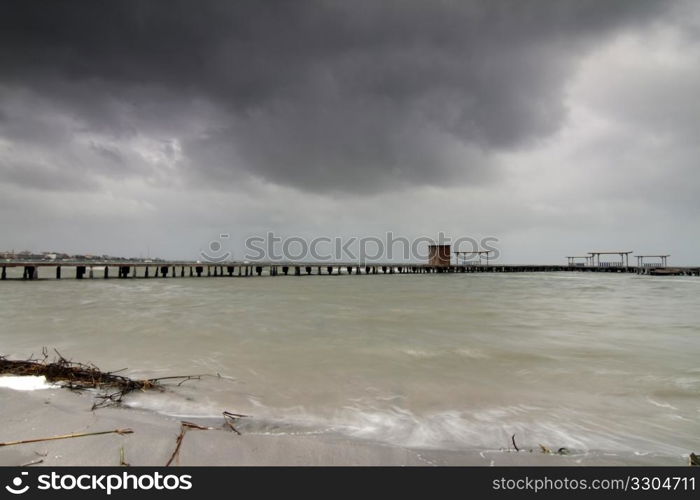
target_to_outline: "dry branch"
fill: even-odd
[[[204,430],[211,430],[214,428],[210,427],[200,426],[200,425],[185,421],[181,421],[181,425],[180,432],[176,440],[176,447],[166,465],[166,466],[170,466],[173,461],[177,459],[179,464],[179,454],[182,443],[184,439],[185,435],[189,429]]]
[[[53,361],[48,361],[48,351],[43,349],[43,359],[10,360],[0,355],[0,375],[5,374],[43,376],[50,382],[60,384],[64,387],[73,390],[96,389],[115,389],[115,392],[107,392],[96,397],[99,401],[93,405],[93,410],[99,408],[112,405],[118,405],[126,394],[136,390],[148,390],[152,389],[163,390],[160,381],[179,379],[181,384],[188,380],[199,379],[199,375],[174,376],[146,379],[133,379],[119,374],[123,369],[112,372],[104,372],[92,364],[79,363],[68,360],[55,350],[57,358]]]
[[[240,418],[244,418],[248,416],[246,415],[233,413],[226,411],[222,412],[225,421],[229,428],[238,435],[242,434],[237,430],[233,424]]]
[[[20,467],[24,467],[38,464],[43,463],[44,460],[42,459],[38,459],[36,460],[30,461],[19,465]]]
[[[0,447],[11,446],[21,444],[25,444],[38,442],[58,440],[90,436],[109,434],[115,433],[120,435],[133,433],[133,429],[128,428],[118,429],[106,431],[83,433],[75,433],[50,437],[21,440],[4,442],[0,442]]]

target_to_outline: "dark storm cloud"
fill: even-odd
[[[654,19],[670,2],[634,0],[613,2],[561,0],[465,1],[242,2],[130,1],[41,2],[24,0],[4,2],[0,23],[0,84],[5,89],[29,89],[86,128],[108,136],[116,143],[142,135],[161,136],[166,145],[174,137],[183,150],[179,173],[224,187],[245,173],[276,183],[312,190],[369,191],[393,185],[443,184],[459,180],[478,183],[494,173],[489,153],[528,145],[556,131],[564,119],[563,88],[580,55],[612,33]],[[87,141],[84,146],[110,166],[80,167],[134,175],[138,165],[129,166],[118,145]],[[45,168],[13,165],[4,180],[44,184],[43,172],[72,168],[61,163]],[[23,116],[17,122],[31,130],[23,132],[24,141],[35,134],[49,134],[41,117]],[[11,93],[0,94],[0,116],[8,116],[6,109]],[[14,125],[0,121],[0,135],[10,136]]]

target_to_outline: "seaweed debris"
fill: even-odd
[[[55,383],[65,388],[72,390],[100,389],[106,391],[97,395],[92,409],[119,405],[127,394],[137,390],[143,391],[150,390],[165,390],[161,382],[165,380],[179,380],[179,386],[187,380],[200,379],[200,375],[173,376],[145,379],[133,379],[120,374],[123,370],[104,372],[94,365],[75,362],[67,359],[55,349],[56,358],[50,361],[48,352],[45,347],[42,351],[42,359],[12,360],[0,355],[0,375],[7,374],[22,376],[44,376],[48,382]]]

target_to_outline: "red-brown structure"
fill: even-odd
[[[451,245],[441,244],[434,244],[429,246],[429,265],[437,267],[449,267],[451,264]]]

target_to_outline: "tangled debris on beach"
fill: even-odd
[[[172,376],[146,379],[133,379],[119,373],[125,371],[103,372],[96,365],[77,362],[67,359],[56,350],[54,358],[50,360],[48,351],[45,347],[42,351],[42,357],[38,359],[32,356],[25,360],[12,360],[0,354],[0,375],[27,376],[42,376],[49,382],[70,390],[77,391],[95,389],[103,391],[96,395],[92,410],[109,406],[118,406],[127,394],[137,390],[144,391],[150,390],[165,391],[167,387],[160,382],[167,380],[176,381],[178,386],[188,380],[199,380],[203,375]],[[109,434],[127,435],[135,432],[130,428],[121,428],[111,430],[91,432],[77,432],[46,437],[23,439],[0,442],[0,448],[10,446]],[[182,421],[175,448],[166,465],[179,462],[179,456],[185,435],[188,430],[196,429],[205,430],[219,429],[190,422]],[[237,435],[241,434],[234,424],[247,415],[223,411],[223,424],[220,428],[231,431]],[[120,449],[120,466],[128,466],[123,444]],[[25,462],[23,466],[43,463],[43,458]]]
[[[133,379],[118,373],[123,371],[104,372],[94,365],[75,362],[67,359],[54,349],[56,357],[50,361],[48,351],[44,347],[41,359],[12,360],[0,355],[0,375],[9,374],[19,376],[44,376],[48,382],[57,384],[71,390],[99,389],[106,391],[97,395],[92,409],[121,404],[125,395],[137,390],[143,391],[150,390],[165,390],[161,382],[165,380],[179,380],[178,386],[188,380],[199,379],[199,375],[172,376],[146,379]]]

